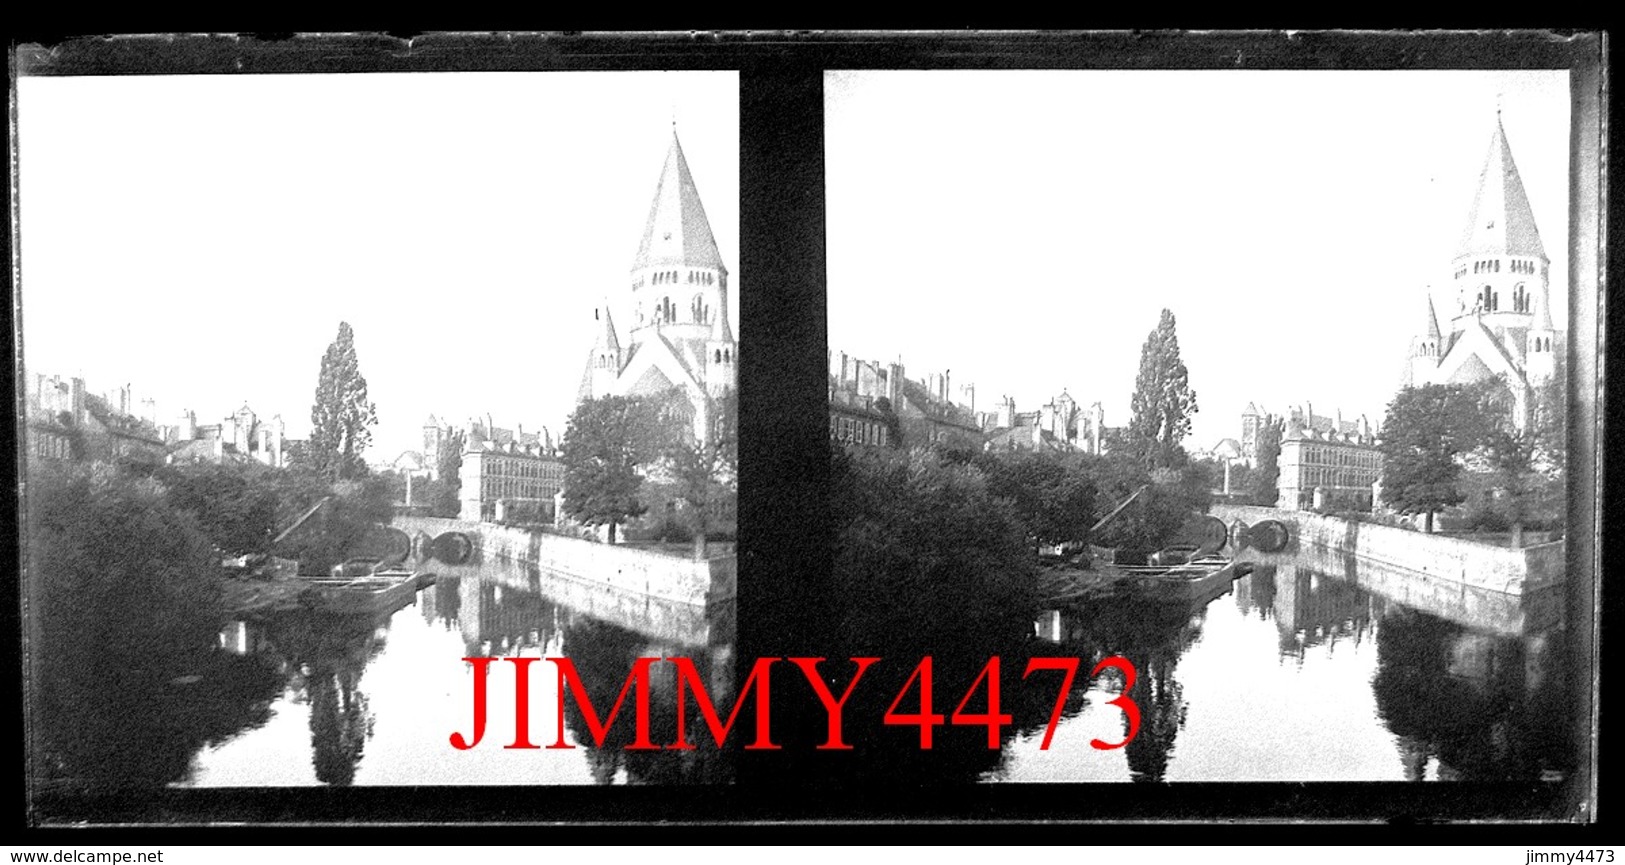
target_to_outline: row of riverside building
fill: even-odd
[[[1440,325],[1431,286],[1424,288],[1425,315],[1412,341],[1399,387],[1495,382],[1492,404],[1506,412],[1515,427],[1523,429],[1536,419],[1536,391],[1555,377],[1567,336],[1554,327],[1549,302],[1549,262],[1498,111],[1489,147],[1461,238],[1451,258],[1449,280],[1456,301],[1447,333]],[[902,363],[885,364],[853,359],[842,353],[830,357],[829,402],[831,440],[844,444],[887,445],[899,434],[908,445],[949,441],[984,450],[1046,450],[1100,453],[1104,419],[1098,402],[1083,412],[1066,391],[1037,410],[1019,414],[1008,397],[992,411],[977,410],[974,386],[951,391],[947,372],[916,382],[905,378]],[[1228,439],[1194,456],[1257,465],[1261,429],[1272,425],[1280,429],[1278,507],[1285,509],[1371,510],[1379,493],[1383,467],[1376,430],[1365,415],[1353,420],[1317,415],[1308,402],[1276,415],[1249,404],[1241,415],[1241,440]]]
[[[184,462],[255,462],[274,467],[286,466],[288,446],[298,444],[286,439],[280,414],[263,420],[247,405],[213,423],[199,423],[196,412],[184,410],[170,423],[160,422],[154,399],[138,398],[132,384],[121,385],[105,393],[92,393],[82,377],[34,374],[26,380],[24,412],[28,460],[63,461],[71,460],[98,461],[128,460],[153,464]]]

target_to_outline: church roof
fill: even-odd
[[[1498,115],[1489,151],[1480,178],[1471,213],[1458,248],[1458,257],[1521,256],[1547,260],[1530,205]]]
[[[717,311],[712,325],[711,340],[730,343],[734,341],[725,308]]]
[[[675,130],[633,266],[633,270],[662,265],[678,265],[688,267],[709,268],[726,271]]]
[[[1441,336],[1441,332],[1437,321],[1436,310],[1430,293],[1426,298],[1426,325],[1425,334],[1429,339],[1438,340]]]
[[[592,373],[597,352],[596,347],[588,350],[581,380],[578,386],[577,397],[577,403],[594,399]]]
[[[1469,384],[1492,379],[1495,375],[1476,353],[1469,356],[1458,368],[1450,378],[1449,383],[1454,384]]]
[[[595,319],[599,320],[602,326],[598,335],[598,341],[595,347],[619,352],[620,346],[608,304],[595,311]]]
[[[1536,291],[1534,300],[1535,312],[1534,329],[1547,330],[1552,330],[1553,326],[1549,308],[1549,294],[1544,291]]]

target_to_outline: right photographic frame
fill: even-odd
[[[1594,800],[1602,332],[1603,104],[1600,38],[1480,41],[1397,36],[1333,37],[1316,51],[1287,35],[1199,39],[1110,68],[1069,68],[1053,45],[1040,45],[1028,68],[966,69],[957,54],[940,69],[828,69],[823,73],[831,527],[829,638],[847,658],[870,657],[869,754],[851,775],[987,785],[1106,782],[1330,782],[1369,811],[1368,782],[1425,782],[1495,792],[1478,805],[1489,815],[1586,819]],[[1128,800],[1209,814],[1178,795]],[[1426,48],[1452,68],[1418,68]]]

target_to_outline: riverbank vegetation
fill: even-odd
[[[1431,385],[1403,388],[1389,404],[1379,443],[1385,461],[1380,500],[1398,513],[1422,516],[1426,531],[1433,531],[1436,516],[1442,515],[1441,525],[1452,530],[1508,532],[1517,546],[1525,528],[1562,532],[1566,500],[1566,385],[1560,369],[1558,377],[1534,390],[1521,424],[1513,413],[1519,410],[1505,381],[1493,380],[1469,385]]]
[[[218,635],[229,618],[222,591],[227,560],[271,554],[300,560],[303,570],[329,568],[375,522],[389,520],[388,492],[376,477],[334,483],[310,471],[272,468],[255,463],[144,465],[60,461],[31,464],[24,496],[27,539],[25,565],[31,748],[38,776],[108,785],[169,783],[181,777],[196,746],[256,722],[275,689],[275,682],[252,661],[220,652]],[[323,500],[326,504],[305,530],[273,543],[279,531]]]

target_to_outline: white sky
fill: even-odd
[[[94,393],[125,383],[157,400],[161,422],[193,408],[202,422],[216,422],[246,402],[263,417],[281,413],[292,437],[305,437],[321,356],[344,319],[355,328],[358,357],[379,417],[368,459],[386,459],[421,444],[421,425],[431,412],[445,421],[490,413],[499,426],[563,430],[594,334],[592,309],[607,293],[622,296],[668,146],[674,121],[731,279],[730,310],[738,333],[738,83],[734,72],[594,72],[21,78],[18,87],[22,361],[30,372],[83,376]]]
[[[830,348],[867,359],[902,360],[911,379],[949,368],[953,384],[976,383],[978,410],[1013,395],[1019,411],[1033,410],[1065,388],[1084,405],[1099,400],[1110,427],[1125,424],[1142,346],[1165,306],[1177,315],[1179,343],[1200,408],[1186,447],[1203,449],[1240,432],[1239,416],[1249,399],[1269,411],[1310,400],[1317,414],[1365,415],[1378,424],[1395,389],[1430,286],[1444,329],[1455,309],[1450,267],[1491,139],[1497,104],[1551,264],[1553,319],[1563,329],[1566,316],[1569,112],[1567,72],[1402,71],[894,71],[828,73],[825,82]]]

